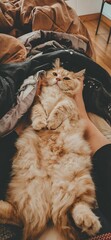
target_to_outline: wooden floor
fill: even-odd
[[[109,28],[106,24],[101,21],[101,22],[98,33],[96,36],[95,33],[97,25],[97,20],[91,20],[93,21],[84,22],[85,26],[87,27],[88,31],[90,34],[94,47],[96,54],[96,62],[99,64],[109,72],[110,75],[111,73],[111,36],[110,39],[109,44],[107,44],[107,39],[109,32]]]

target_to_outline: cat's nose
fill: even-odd
[[[60,81],[60,78],[58,77],[55,79],[58,81]]]

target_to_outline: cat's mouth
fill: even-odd
[[[58,86],[58,82],[55,78],[53,79],[49,79],[47,80],[47,84],[48,86],[52,86],[57,84]]]
[[[61,90],[65,92],[72,90],[69,88],[65,88],[61,86],[61,83],[60,85],[58,81],[57,83],[56,83]]]
[[[58,80],[57,82],[56,80],[56,84],[59,86]]]

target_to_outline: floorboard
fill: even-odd
[[[107,44],[107,40],[109,32],[109,28],[106,24],[101,21],[97,36],[95,35],[97,24],[97,20],[92,20],[87,22],[84,22],[84,23],[87,28],[92,40],[96,54],[96,62],[99,64],[109,72],[110,75],[111,73],[111,36],[110,39],[109,44]]]

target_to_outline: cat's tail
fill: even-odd
[[[16,225],[21,226],[21,222],[17,215],[16,209],[9,203],[5,201],[0,200],[0,223],[5,224],[12,224]]]

